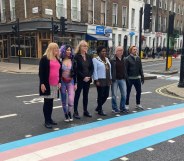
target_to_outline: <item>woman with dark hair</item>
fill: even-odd
[[[108,58],[106,56],[106,47],[104,46],[99,46],[97,50],[97,52],[98,56],[94,58],[93,59],[94,70],[93,77],[94,80],[96,85],[98,95],[97,98],[97,106],[96,110],[100,116],[106,116],[102,109],[103,104],[105,103],[109,95],[109,91],[111,83],[111,77],[112,79],[111,72],[111,65]]]
[[[92,117],[92,115],[88,112],[87,108],[88,104],[88,96],[90,85],[91,81],[92,83],[92,77],[91,79],[93,72],[93,65],[91,56],[87,55],[88,47],[88,45],[86,41],[82,40],[83,41],[80,41],[75,51],[76,54],[74,60],[75,58],[75,69],[77,77],[77,90],[75,91],[74,106],[74,118],[79,119],[80,119],[80,117],[78,111],[78,103],[80,96],[82,89],[83,91],[83,115],[87,117]]]
[[[62,64],[62,69],[61,86],[61,97],[63,110],[65,115],[65,120],[63,121],[70,122],[68,121],[73,121],[73,118],[71,112],[73,108],[74,100],[75,91],[77,88],[75,76],[75,71],[73,70],[74,64],[73,60],[74,56],[72,48],[70,45],[62,45],[60,49],[60,56]],[[67,102],[68,102],[68,106],[67,107]],[[68,101],[66,99],[68,98]],[[68,93],[68,97],[67,96]]]

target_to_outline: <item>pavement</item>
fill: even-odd
[[[21,69],[19,69],[19,65],[18,63],[0,62],[0,72],[12,73],[17,74],[38,74],[38,65],[25,64],[21,64]],[[165,87],[166,91],[166,92],[171,95],[178,96],[176,97],[184,98],[184,92],[183,88],[179,87],[178,88],[178,84],[173,84]],[[151,59],[153,58],[149,58],[147,59],[142,59],[142,63],[150,62],[165,61],[163,58],[159,58]],[[162,75],[174,74],[178,72],[177,70],[172,70],[174,71],[167,71],[169,72],[161,71],[157,71],[153,73],[155,74],[164,74]],[[145,80],[157,79],[157,76],[153,76],[147,75],[145,73]],[[181,58],[176,58],[179,59]]]

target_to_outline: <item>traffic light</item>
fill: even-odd
[[[12,27],[12,31],[17,37],[18,33],[18,26],[17,25],[13,25]]]
[[[150,25],[152,20],[152,8],[150,4],[145,4],[144,13],[144,30],[150,29]]]
[[[170,14],[169,17],[169,27],[168,25],[169,34],[171,34],[172,36],[174,29],[174,20],[175,14],[173,13],[174,14]]]
[[[58,32],[59,26],[56,24],[53,25],[53,30],[54,34],[57,34]]]
[[[64,35],[67,29],[67,24],[66,21],[68,20],[63,17],[60,18],[60,23],[61,27],[60,27],[62,35]]]

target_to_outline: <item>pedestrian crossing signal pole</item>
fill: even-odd
[[[139,17],[140,15],[139,20],[140,24],[139,25],[139,56],[141,59],[141,53],[142,39],[142,19],[143,11],[143,7],[141,7],[140,9],[140,13]]]
[[[21,68],[21,57],[20,44],[20,31],[19,18],[17,19],[17,23],[18,37],[18,50],[19,64],[19,71]]]
[[[184,87],[184,30],[183,33],[183,45],[182,50],[181,59],[180,62],[181,60],[180,65],[180,77],[178,87]]]

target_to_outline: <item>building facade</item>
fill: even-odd
[[[145,39],[145,43],[147,46],[157,48],[158,46],[162,47],[165,46],[166,48],[167,44],[167,34],[169,22],[169,14],[173,13],[175,14],[174,23],[174,28],[175,32],[178,32],[178,34],[177,38],[175,38],[174,48],[177,49],[181,49],[182,47],[183,35],[182,37],[184,22],[184,1],[182,0],[166,0],[168,1],[162,0],[145,0],[145,3],[151,4],[152,8],[152,21],[151,26],[149,32],[144,32]]]

